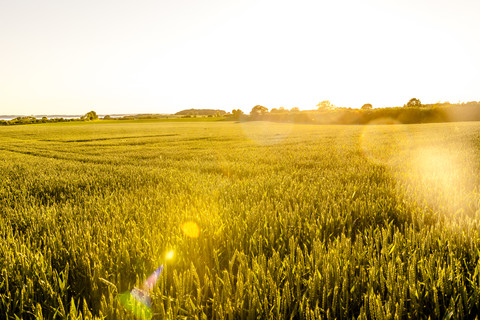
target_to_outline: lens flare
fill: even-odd
[[[241,124],[244,134],[253,141],[259,145],[263,145],[263,146],[279,144],[284,140],[289,137],[293,127],[293,123],[276,123],[265,121],[250,121],[248,122],[242,122]]]
[[[367,125],[362,128],[362,133],[360,137],[360,145],[362,153],[372,162],[378,165],[394,165],[401,157],[398,156],[398,151],[409,149],[411,141],[411,136],[407,126],[403,125],[394,119],[386,118],[384,119],[380,119]]]
[[[173,259],[174,255],[174,251],[173,250],[169,250],[171,251],[168,251],[165,255],[166,260],[170,260]]]
[[[426,124],[422,127],[414,126],[414,138],[408,145],[399,143],[396,149],[397,161],[391,161],[389,167],[396,182],[397,194],[402,200],[407,200],[412,205],[422,208],[429,208],[433,214],[448,214],[452,218],[465,218],[464,213],[473,214],[469,208],[470,196],[477,184],[471,173],[478,171],[478,160],[475,152],[476,146],[467,141],[460,141],[453,139],[451,134],[456,133],[461,124],[450,125],[451,133],[440,132],[434,133]]]
[[[145,281],[140,288],[136,287],[129,291],[120,294],[119,299],[120,303],[124,306],[124,308],[131,312],[136,316],[141,319],[145,319],[150,320],[152,317],[151,302],[151,298],[150,293],[164,268],[162,264],[161,266],[154,271]]]
[[[410,186],[410,193],[416,202],[421,203],[425,203],[434,209],[450,212],[454,212],[465,205],[466,198],[473,186],[469,181],[470,173],[475,170],[470,162],[466,150],[456,149],[452,146],[425,146],[416,150],[408,164],[403,168],[399,168],[398,172],[403,172],[403,178],[400,185]]]
[[[138,299],[136,295],[132,291],[128,291],[119,295],[119,300],[125,309],[129,311],[139,318],[149,320],[152,318],[152,312],[151,307],[147,306],[144,301]],[[139,290],[135,288],[132,290]]]
[[[196,223],[192,221],[189,221],[182,224],[181,228],[184,234],[189,237],[192,238],[198,238],[200,233],[200,229],[198,225]]]

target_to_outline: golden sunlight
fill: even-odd
[[[165,255],[165,259],[168,260],[169,260],[173,259],[174,255],[174,251],[173,250],[169,250]]]
[[[418,149],[411,159],[407,177],[412,180],[415,185],[416,192],[410,194],[415,195],[417,204],[424,202],[434,208],[442,207],[450,211],[463,202],[465,191],[467,187],[466,182],[467,168],[471,168],[470,164],[463,161],[458,157],[461,151],[441,146],[437,147],[434,146]]]
[[[251,121],[249,122],[242,122],[241,124],[244,134],[251,140],[260,145],[272,145],[277,144],[281,142],[289,136],[293,128],[294,124],[292,123],[278,123],[263,121]]]
[[[182,224],[181,228],[183,232],[187,237],[194,238],[198,238],[200,233],[200,229],[196,222],[191,221],[189,221]]]
[[[451,144],[444,136],[436,135],[426,135],[413,146],[408,149],[398,150],[398,155],[403,161],[398,161],[391,167],[399,183],[399,192],[403,194],[415,204],[421,206],[426,205],[437,210],[452,214],[456,213],[467,204],[469,195],[475,187],[471,180],[472,173],[475,172],[475,159],[471,152],[472,148],[467,144]],[[458,127],[451,126],[452,135],[459,131]],[[423,132],[419,132],[415,134],[420,137]]]
[[[360,145],[362,153],[372,162],[379,165],[393,165],[398,159],[397,154],[399,150],[408,148],[411,140],[411,136],[407,126],[401,124],[396,120],[388,118],[383,118],[362,127],[362,132],[360,136]]]

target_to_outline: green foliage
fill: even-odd
[[[274,108],[269,112],[274,113],[285,113],[290,111],[286,109],[283,107],[279,107],[281,108],[276,109],[278,108]]]
[[[264,115],[268,112],[268,108],[265,107],[260,105],[257,105],[253,107],[250,113],[250,114],[253,119],[257,119],[260,117]]]
[[[480,102],[470,102],[460,104],[439,103],[431,105],[421,105],[421,107],[407,107],[385,108],[368,109],[368,104],[363,106],[361,109],[339,108],[330,109],[324,108],[317,110],[303,111],[284,113],[266,113],[260,119],[279,122],[293,122],[323,124],[367,124],[377,122],[403,123],[403,124],[426,123],[451,122],[462,121],[480,121]]]
[[[330,101],[326,100],[318,103],[317,106],[319,111],[326,111],[335,109],[335,107]]]
[[[232,118],[236,120],[237,120],[241,119],[244,115],[244,112],[240,109],[233,109],[232,112]]]
[[[91,111],[87,113],[81,118],[84,120],[90,121],[94,120],[98,120],[98,116],[95,111]]]
[[[20,116],[22,117],[17,117],[14,119],[6,121],[2,120],[0,120],[0,125],[23,125],[34,124],[47,123],[70,122],[76,122],[86,120],[82,117],[83,118],[66,118],[60,117],[48,118],[44,116],[40,119],[38,119],[32,116]]]
[[[421,101],[420,100],[416,98],[411,98],[413,99],[410,99],[406,105],[408,107],[412,108],[421,107],[422,105]]]
[[[180,115],[184,116],[186,115],[193,116],[197,115],[204,116],[210,116],[208,115],[220,117],[224,115],[227,113],[223,110],[215,109],[185,109],[174,114],[176,115]]]
[[[153,294],[153,319],[199,318],[300,319],[336,319],[474,318],[480,311],[480,244],[479,145],[480,129],[476,123],[384,126],[318,126],[261,122],[107,122],[0,127],[0,271],[0,318],[73,319],[135,319],[119,303],[118,296],[136,285],[161,264],[166,267]],[[201,231],[199,238],[194,239],[184,236],[180,227],[184,221],[197,221]],[[175,259],[165,262],[165,251],[175,249]]]

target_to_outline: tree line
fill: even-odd
[[[357,124],[380,123],[402,123],[406,124],[419,123],[453,122],[460,121],[480,121],[480,101],[452,104],[448,102],[431,104],[422,104],[420,100],[416,98],[412,98],[403,107],[381,108],[373,108],[372,104],[368,103],[364,104],[360,109],[337,107],[327,100],[321,102],[317,104],[317,109],[301,111],[297,108],[293,108],[289,110],[284,108],[274,108],[270,110],[266,107],[261,105],[257,105],[253,107],[249,114],[244,114],[243,110],[237,109],[232,110],[231,114],[226,115],[231,119],[236,120],[252,121],[257,120],[285,122],[313,123],[322,124]]]
[[[98,120],[99,118],[95,111],[91,111],[78,118],[64,118],[62,117],[48,118],[45,116],[41,118],[36,118],[32,116],[20,116],[15,118],[11,120],[0,120],[0,125],[15,125],[26,124],[49,123],[64,122],[83,121],[87,121]]]
[[[373,108],[372,104],[367,103],[358,109],[354,108],[338,107],[327,100],[319,102],[314,110],[306,110],[302,111],[296,107],[289,109],[283,107],[270,109],[261,105],[257,105],[252,108],[249,114],[245,114],[241,109],[234,109],[229,113],[216,109],[190,109],[182,111],[173,116],[194,117],[202,115],[208,110],[208,117],[224,118],[226,120],[254,121],[259,120],[281,122],[290,122],[324,124],[357,124],[380,123],[402,123],[406,124],[469,121],[480,121],[480,101],[475,101],[460,103],[439,102],[434,104],[423,104],[418,98],[413,98],[401,107],[383,108]],[[42,117],[41,119],[30,116],[18,117],[11,120],[0,120],[0,125],[10,125],[44,123],[99,120],[99,118],[95,111],[90,111],[81,117],[72,119]],[[118,118],[112,118],[107,115],[102,120],[124,120],[169,118],[168,116],[148,114],[148,115],[125,116]]]

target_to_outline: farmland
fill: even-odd
[[[166,266],[152,294],[153,318],[246,319],[269,318],[334,319],[474,318],[480,311],[480,126],[479,122],[411,125],[339,126],[259,122],[101,122],[92,123],[66,123],[0,127],[0,319],[30,318],[47,319],[134,318],[118,301],[118,295],[139,284],[160,265]],[[201,231],[198,237],[187,237],[180,226],[187,221],[194,221]],[[173,258],[167,260],[165,254],[174,251]]]

